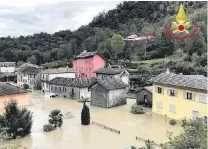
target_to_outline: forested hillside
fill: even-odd
[[[175,16],[179,8],[179,2],[140,2],[142,1],[134,2],[124,2],[120,4],[114,9],[107,12],[102,12],[95,17],[88,25],[82,26],[77,30],[73,32],[69,30],[60,31],[53,34],[39,33],[24,37],[22,36],[15,38],[9,36],[0,38],[0,61],[9,61],[24,62],[28,61],[39,65],[44,64],[45,68],[63,66],[68,64],[71,65],[72,58],[85,49],[88,51],[99,51],[105,57],[110,60],[121,59],[146,62],[138,64],[138,70],[150,74],[158,73],[164,70],[167,65],[172,69],[178,72],[182,72],[188,74],[206,74],[207,58],[207,2],[183,2],[184,7],[188,18],[192,25],[192,27],[197,23],[199,24],[200,28],[194,37],[183,41],[177,41],[170,38],[164,33],[164,24],[167,23],[171,25],[172,21],[175,21]],[[124,42],[122,38],[134,33],[141,35],[147,35],[153,31],[155,32],[155,37],[148,41]],[[166,57],[165,61],[152,63],[143,60],[149,60]]]

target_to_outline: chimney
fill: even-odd
[[[167,68],[166,71],[167,74],[170,74],[169,68]]]

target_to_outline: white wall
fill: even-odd
[[[83,95],[83,98],[90,98],[91,96],[91,91],[89,90],[88,92],[88,88],[80,88],[80,99]]]
[[[62,77],[71,78],[75,78],[75,73],[73,72],[69,72],[71,73],[58,73],[50,74],[42,74],[42,80],[45,80],[47,75],[48,75],[48,80],[46,81],[49,81],[57,77]],[[46,82],[45,81],[42,85],[42,90],[47,91],[49,91],[49,84]],[[44,75],[44,79],[43,76],[43,75]]]
[[[8,72],[9,73],[13,73],[15,71],[15,67],[0,67],[0,72],[4,73]]]
[[[49,74],[49,81],[57,77],[64,77],[71,78],[75,78],[75,73],[61,73],[57,74]]]

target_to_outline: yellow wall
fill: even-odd
[[[21,94],[16,94],[4,96],[0,96],[0,114],[3,112],[4,108],[4,103],[9,101],[12,100],[12,99],[17,101],[18,102],[18,106],[21,107],[27,107],[29,103],[28,102],[28,93],[23,93]]]
[[[199,103],[199,93],[206,93],[206,91],[200,90],[195,90],[187,88],[183,88],[174,86],[171,86],[159,84],[154,84],[153,87],[153,102],[152,111],[155,113],[165,116],[178,120],[185,118],[192,118],[192,110],[196,110],[199,111],[199,116],[202,117],[207,116],[207,104],[205,104]],[[192,91],[190,92],[194,93],[194,101],[189,101],[191,100],[184,99],[183,94],[184,91]],[[177,90],[177,97],[168,96],[168,88],[172,88]],[[175,104],[176,106],[176,112],[174,113],[170,112],[169,110],[170,104]],[[163,94],[159,94],[157,93],[155,88],[158,87],[158,86],[163,88]],[[158,109],[157,106],[157,101],[162,101],[162,109]]]

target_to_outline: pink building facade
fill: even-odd
[[[96,73],[94,73],[94,71],[100,68],[104,68],[105,66],[105,61],[100,55],[95,52],[90,52],[84,51],[73,60],[73,68],[75,69],[76,73],[76,77],[79,78],[87,78],[96,77]]]

